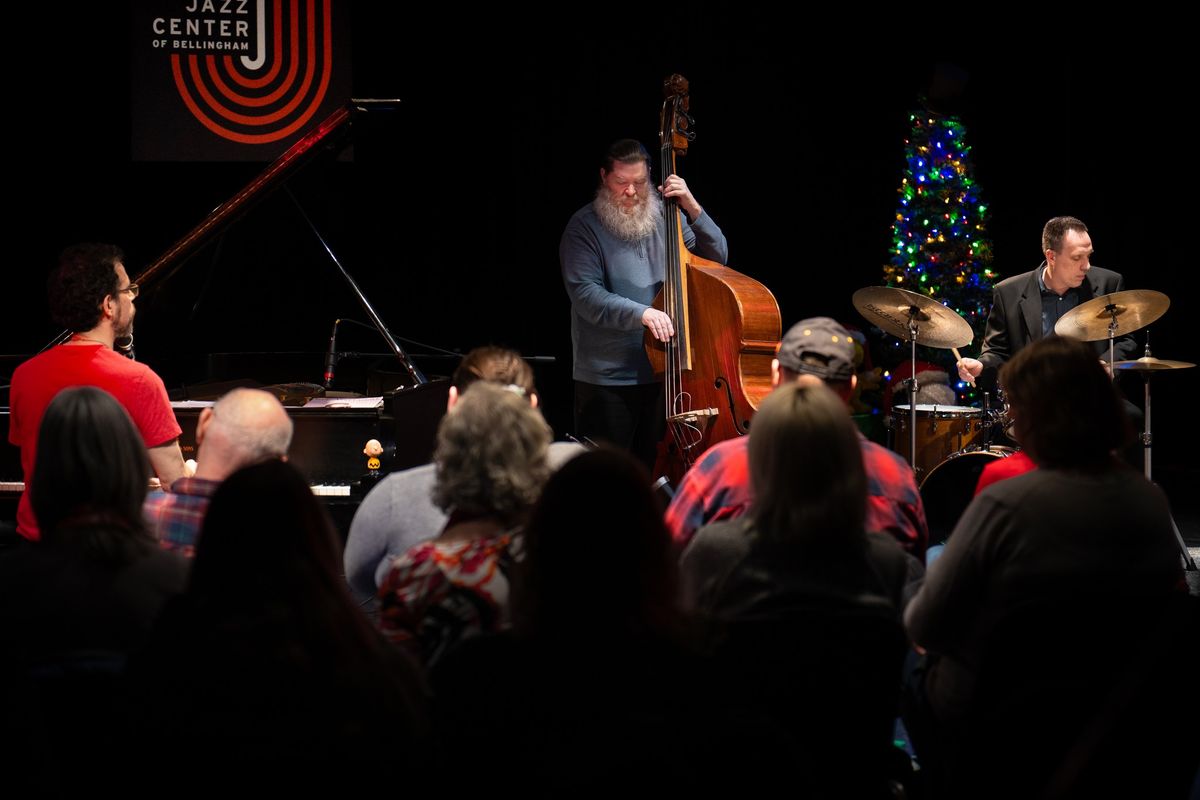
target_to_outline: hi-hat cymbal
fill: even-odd
[[[1115,322],[1113,329],[1114,338],[1136,331],[1150,324],[1163,315],[1171,303],[1166,294],[1152,290],[1128,290],[1099,296],[1080,305],[1064,314],[1055,325],[1055,331],[1058,335],[1085,341],[1108,340],[1110,324]]]
[[[853,305],[865,318],[887,333],[907,341],[913,338],[910,334],[910,320],[916,322],[917,332],[915,337],[916,343],[935,348],[961,347],[970,344],[974,337],[971,327],[958,313],[930,297],[910,291],[891,287],[867,287],[854,292]]]
[[[1136,360],[1117,361],[1113,366],[1119,370],[1150,372],[1191,368],[1197,365],[1193,363],[1180,361],[1163,360],[1152,357],[1144,357]]]

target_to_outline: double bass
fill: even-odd
[[[646,351],[655,372],[664,378],[666,434],[660,447],[655,474],[668,476],[675,484],[696,459],[714,443],[748,434],[752,415],[771,388],[770,365],[780,341],[781,321],[778,303],[770,290],[757,281],[730,268],[692,254],[685,246],[680,208],[673,197],[665,199],[667,260],[663,288],[653,305],[671,317],[676,333],[668,342],[659,342],[646,332]],[[665,97],[660,118],[660,150],[662,182],[676,173],[676,159],[686,154],[690,142],[694,139],[687,79],[675,73],[664,82]]]

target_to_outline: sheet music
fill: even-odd
[[[308,408],[338,408],[361,409],[375,409],[383,407],[383,396],[374,397],[322,397],[310,399],[303,407]]]

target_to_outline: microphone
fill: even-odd
[[[324,389],[330,389],[334,379],[336,363],[338,359],[336,351],[336,340],[337,328],[342,319],[336,319],[333,325],[328,347],[325,356],[323,380]]]
[[[114,340],[114,349],[115,351],[131,360],[136,361],[133,336],[131,331],[127,336],[118,338]]]

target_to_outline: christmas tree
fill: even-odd
[[[988,210],[975,180],[963,124],[956,116],[920,111],[910,114],[911,131],[905,142],[905,172],[899,189],[900,201],[892,227],[893,243],[889,264],[884,267],[884,284],[928,295],[959,313],[971,326],[976,336],[971,345],[959,350],[964,355],[977,356],[990,305],[993,279],[997,276],[991,271],[992,247],[987,235]],[[922,349],[920,358],[947,366],[962,403],[969,404],[978,399],[978,391],[958,381],[950,351]]]

